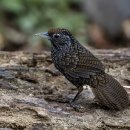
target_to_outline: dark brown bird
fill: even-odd
[[[52,29],[47,32],[48,33],[43,33],[35,34],[44,37],[46,36],[51,42],[52,44],[51,56],[56,68],[74,85],[78,88],[78,92],[74,98],[73,101],[74,102],[83,89],[83,85],[89,85],[92,89],[92,90],[99,102],[101,104],[111,109],[117,110],[121,110],[125,108],[129,105],[129,102],[128,95],[124,88],[120,85],[118,81],[116,80],[111,76],[105,73],[104,65],[89,51],[79,43],[67,29]]]

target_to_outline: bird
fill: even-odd
[[[72,83],[73,85],[77,87],[78,91],[74,98],[73,97],[72,104],[78,98],[80,94],[83,90],[83,86],[88,84],[91,88],[97,100],[101,105],[106,107],[112,110],[122,110],[128,107],[130,103],[129,99],[128,94],[121,84],[109,74],[105,73],[105,68],[102,62],[87,49],[81,44],[79,42],[72,34],[68,29],[60,28],[52,28],[47,32],[43,32],[35,34],[35,35],[43,37],[47,37],[47,38],[51,43],[52,44],[51,49],[51,54],[52,60],[56,68],[64,75],[66,79]]]

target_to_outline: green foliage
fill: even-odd
[[[77,0],[42,0],[0,0],[0,17],[4,23],[6,20],[16,26],[14,27],[25,33],[32,34],[35,32],[46,30],[53,27],[60,27],[67,28],[73,31],[73,33],[77,32],[82,29],[83,30],[85,30],[85,16],[80,12],[76,10],[73,10],[70,5],[74,3],[74,4],[78,4],[82,3]],[[10,14],[10,18],[9,16]]]

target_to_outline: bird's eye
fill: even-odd
[[[60,36],[60,34],[54,34],[53,37],[55,38],[59,38]]]

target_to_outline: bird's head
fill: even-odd
[[[47,32],[43,32],[35,34],[35,35],[43,37],[47,37],[51,42],[53,46],[57,48],[61,48],[65,46],[71,46],[69,45],[73,43],[72,42],[73,38],[71,33],[67,29],[63,29],[55,28],[56,29],[51,29]]]

